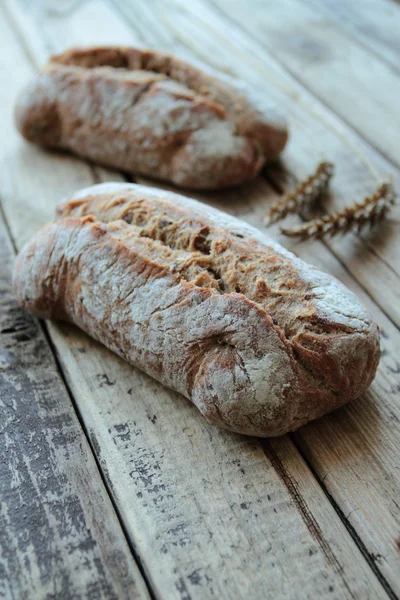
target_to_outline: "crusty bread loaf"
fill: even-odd
[[[362,393],[373,380],[379,359],[379,331],[353,294],[334,278],[305,263],[251,227],[234,218],[182,196],[134,184],[102,184],[83,190],[59,206],[56,221],[44,227],[22,250],[15,265],[14,288],[19,303],[38,317],[70,320],[119,355],[168,386],[188,397],[211,422],[241,433],[262,436],[275,436],[291,430],[342,405]]]
[[[288,141],[286,122],[280,112],[242,83],[207,67],[199,67],[162,52],[132,48],[99,48],[73,49],[50,59],[49,63],[21,95],[16,108],[16,123],[21,133],[30,141],[47,147],[65,149],[105,165],[170,181],[182,187],[207,189],[237,185],[253,178],[267,161],[275,159]]]

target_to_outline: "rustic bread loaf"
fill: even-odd
[[[56,221],[44,227],[22,250],[15,265],[14,288],[19,303],[38,317],[69,320],[119,355],[160,381],[189,398],[209,421],[238,432],[260,436],[275,436],[291,430],[342,405],[362,393],[373,380],[379,359],[379,331],[353,294],[334,278],[305,263],[251,227],[234,218],[179,195],[133,184],[102,184],[83,190],[59,206]]]
[[[96,162],[120,169],[140,173],[190,188],[222,188],[242,183],[253,178],[267,161],[275,159],[288,141],[286,123],[280,112],[241,83],[207,67],[201,68],[165,53],[133,48],[101,48],[73,49],[50,59],[49,63],[21,95],[16,108],[16,122],[21,133],[29,141],[52,148],[66,149]]]

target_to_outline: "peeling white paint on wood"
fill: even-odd
[[[104,486],[88,444],[59,373],[47,341],[37,321],[17,306],[11,288],[12,249],[4,225],[0,220],[0,261],[2,265],[0,284],[0,407],[1,414],[0,475],[1,508],[0,513],[0,597],[19,600],[34,598],[83,598],[94,597],[106,600],[114,598],[148,598],[146,587],[138,570]]]

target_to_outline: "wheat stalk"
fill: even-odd
[[[382,220],[395,202],[396,198],[395,192],[391,183],[384,183],[379,186],[374,194],[364,199],[362,203],[357,203],[338,212],[318,218],[312,220],[299,226],[291,228],[281,228],[281,232],[286,235],[292,237],[300,237],[304,239],[311,238],[321,238],[329,235],[332,236],[338,233],[343,233],[353,230],[360,231],[367,225],[371,227]]]
[[[295,190],[287,194],[281,199],[274,203],[270,208],[265,218],[265,224],[269,225],[283,219],[288,213],[300,213],[305,207],[313,204],[322,194],[326,189],[334,169],[334,164],[327,162],[321,162],[315,173],[309,176],[296,187]]]

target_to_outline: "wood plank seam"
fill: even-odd
[[[118,506],[115,500],[115,496],[112,488],[111,479],[108,475],[106,465],[101,463],[100,456],[99,447],[96,448],[96,438],[90,434],[71,390],[69,384],[59,360],[57,349],[45,322],[41,320],[38,320],[41,326],[56,363],[59,373],[67,391],[71,403],[77,416],[80,425],[89,445],[90,449],[98,470],[103,484],[106,490],[129,548],[148,590],[151,600],[157,600],[153,587],[141,560],[127,531]]]
[[[300,445],[298,443],[294,434],[288,434],[294,445],[301,455],[304,461],[317,480],[325,495],[333,507],[351,536],[353,540],[368,563],[371,569],[374,573],[391,600],[398,600],[399,598],[387,580],[377,566],[373,555],[368,550],[358,533],[348,519],[351,513],[346,516],[334,498],[325,485],[324,480],[329,474],[328,472],[322,479],[318,474],[308,459]]]
[[[297,483],[287,470],[270,444],[268,440],[260,440],[260,443],[265,453],[286,486],[293,501],[300,513],[309,531],[320,547],[325,556],[328,563],[332,564],[339,575],[343,570],[343,566],[333,553],[312,513],[309,509],[298,489]],[[397,597],[388,583],[376,567],[374,562],[368,551],[355,531],[348,522],[347,519],[325,487],[312,466],[303,455],[301,448],[297,445],[293,436],[289,434],[294,444],[323,490],[328,500],[332,505],[372,569],[387,593],[392,600],[397,600]],[[345,581],[344,582],[349,593],[354,599],[355,597],[351,590]]]
[[[289,474],[268,440],[261,440],[260,443],[264,452],[288,490],[291,497],[294,503],[299,510],[303,520],[311,534],[318,544],[326,558],[327,562],[333,566],[337,572],[343,571],[343,567],[332,551],[329,545],[325,539],[319,526],[307,505],[304,499],[299,492],[297,484],[293,477]]]

